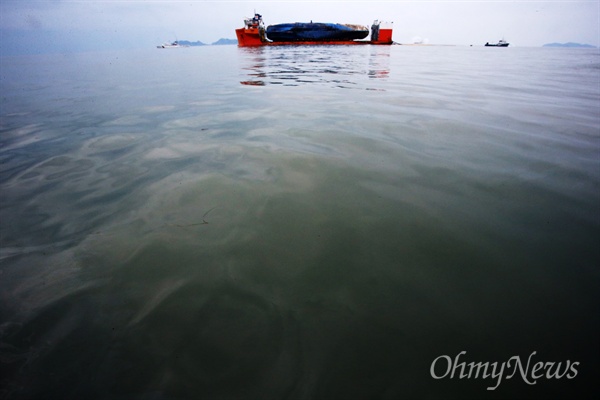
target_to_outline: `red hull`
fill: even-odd
[[[283,42],[276,42],[268,41],[264,35],[264,30],[253,27],[236,29],[236,34],[238,41],[238,46],[242,47],[265,46],[314,45],[362,45],[366,44],[381,45],[389,45],[393,44],[392,35],[392,29],[379,29],[379,39],[375,41],[356,40],[354,41],[305,41]]]

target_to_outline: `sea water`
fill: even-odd
[[[598,395],[600,312],[600,53],[595,49],[501,48],[421,46],[350,46],[246,48],[209,46],[193,48],[2,57],[1,65],[0,164],[0,345],[2,398],[205,399],[493,398]],[[432,370],[433,360],[455,360],[463,350],[461,362],[503,363],[517,355],[524,364],[578,362],[576,377],[539,378],[533,386],[517,371],[491,392],[498,379],[447,375],[441,362]]]

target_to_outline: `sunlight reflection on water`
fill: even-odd
[[[392,46],[293,46],[291,47],[270,47],[242,48],[238,49],[243,59],[243,70],[247,71],[248,80],[241,81],[242,85],[260,86],[271,85],[298,86],[306,84],[321,84],[342,88],[362,88],[364,78],[387,78],[390,72],[389,58]]]

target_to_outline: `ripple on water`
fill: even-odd
[[[43,170],[47,180],[71,178],[72,179],[84,172],[90,170],[94,165],[94,161],[87,159],[76,159],[66,156],[61,156],[52,159],[38,167]]]
[[[92,153],[95,152],[99,152],[119,150],[126,148],[135,144],[141,140],[141,136],[139,134],[127,133],[121,133],[123,134],[109,135],[104,135],[98,138],[93,139],[88,142],[84,147],[84,152],[86,148],[90,149]]]

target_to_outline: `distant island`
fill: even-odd
[[[206,44],[200,41],[193,42],[185,40],[178,40],[177,43],[181,46],[202,46],[206,45]]]
[[[214,45],[237,45],[238,43],[239,42],[235,39],[228,39],[222,38],[217,41],[211,44]]]
[[[578,48],[596,48],[596,46],[591,45],[587,44],[583,44],[577,43],[570,42],[566,43],[554,43],[544,44],[543,47],[559,47]]]

